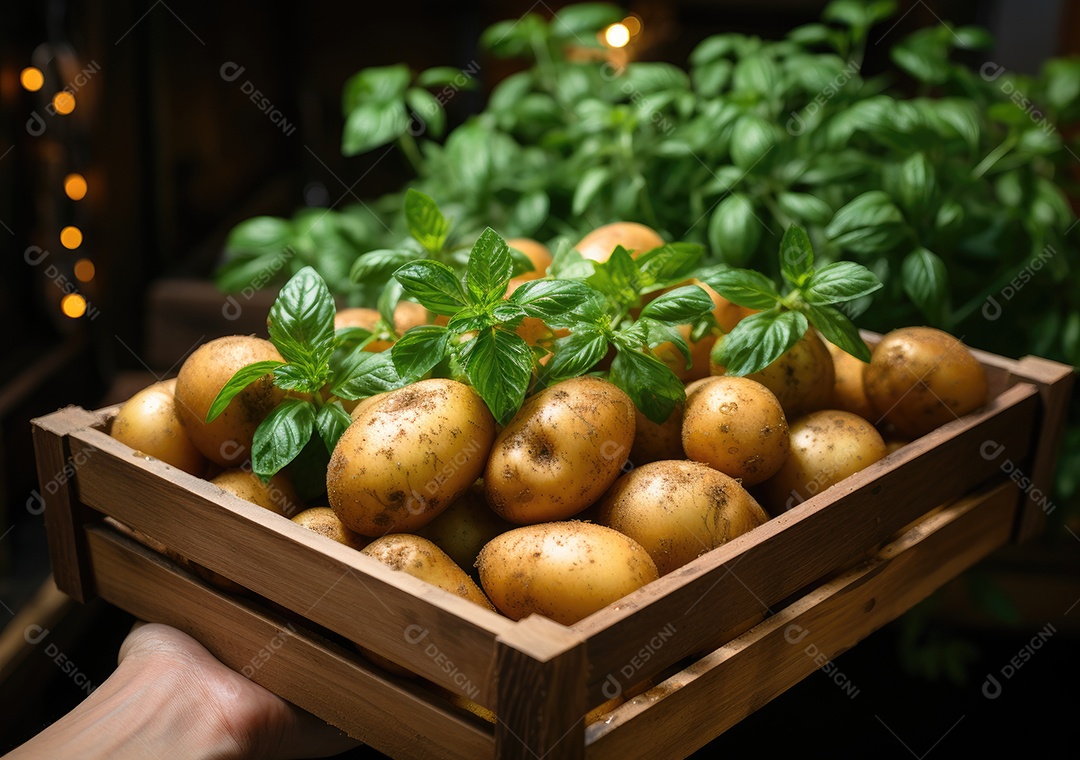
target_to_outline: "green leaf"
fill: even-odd
[[[306,390],[316,392],[325,381],[327,365],[334,346],[334,320],[336,309],[334,300],[321,276],[312,267],[304,267],[285,284],[272,306],[267,320],[270,339],[286,361],[298,365],[307,372],[312,384]]]
[[[550,208],[550,198],[544,190],[535,190],[521,195],[511,213],[507,226],[515,234],[519,236],[527,236],[532,234],[544,224],[547,220]]]
[[[666,342],[672,343],[685,359],[683,369],[689,369],[693,361],[687,341],[675,325],[657,322],[647,318],[638,319],[636,324],[644,327],[646,334],[646,342],[649,347],[654,349]]]
[[[772,59],[762,54],[754,54],[740,59],[735,65],[732,77],[732,89],[737,92],[753,93],[758,96],[770,97],[774,93],[778,91],[782,76],[780,69]]]
[[[551,22],[551,33],[558,39],[568,39],[582,42],[584,38],[593,38],[599,30],[622,19],[624,14],[622,10],[614,5],[606,3],[576,3],[560,9]]]
[[[401,377],[397,372],[392,359],[391,351],[376,353],[357,351],[331,389],[333,395],[349,400],[359,400],[407,385],[410,379]]]
[[[390,66],[366,68],[348,79],[343,87],[343,114],[349,114],[365,102],[386,103],[400,99],[408,86],[411,75],[407,66],[402,63]]]
[[[722,58],[694,68],[691,74],[694,89],[702,98],[712,98],[718,96],[730,79],[733,67],[731,62]]]
[[[341,151],[346,156],[353,156],[391,142],[405,133],[408,126],[409,118],[403,102],[396,102],[382,103],[365,103],[352,110],[347,116],[343,131]]]
[[[350,414],[342,407],[340,403],[335,401],[321,406],[318,411],[315,418],[315,426],[325,446],[328,453],[332,453],[340,437],[352,421]]]
[[[685,388],[683,384],[667,365],[655,357],[638,350],[620,346],[612,362],[609,380],[627,394],[638,408],[648,419],[659,424],[667,420],[677,405],[685,400]]]
[[[760,371],[771,364],[803,337],[808,327],[808,320],[800,312],[773,310],[753,314],[741,320],[730,333],[718,338],[717,360],[725,369],[726,374],[734,376],[744,376]]]
[[[464,291],[454,271],[447,265],[437,261],[426,259],[407,263],[394,272],[394,277],[406,292],[413,296],[419,303],[434,313],[451,316],[455,314],[468,303]]]
[[[639,255],[636,260],[641,284],[646,286],[661,285],[684,280],[689,277],[694,268],[705,252],[704,246],[696,243],[670,243]]]
[[[268,216],[258,216],[239,223],[230,232],[225,243],[226,251],[233,253],[243,252],[260,253],[279,253],[291,242],[293,233],[293,225],[289,220]]]
[[[699,274],[699,278],[727,300],[744,307],[761,310],[772,308],[780,301],[781,297],[773,281],[760,272],[729,267],[719,267]]]
[[[903,216],[887,194],[879,189],[863,193],[838,210],[824,232],[838,247],[860,253],[878,253],[896,246],[903,238]]]
[[[527,343],[515,333],[496,328],[488,328],[478,332],[476,338],[464,344],[461,359],[466,374],[470,382],[487,405],[495,419],[502,424],[507,424],[520,407],[531,380],[534,361],[532,352]]]
[[[422,245],[431,255],[438,255],[442,250],[450,230],[450,225],[434,201],[428,196],[410,187],[406,193],[404,207],[406,219],[410,235]]]
[[[441,103],[437,98],[426,90],[417,87],[408,89],[404,97],[406,103],[413,112],[413,118],[419,121],[427,131],[436,137],[441,137],[445,129],[446,121],[445,112]],[[415,136],[420,131],[413,128],[410,133]]]
[[[780,245],[780,258],[781,272],[784,278],[795,287],[801,287],[814,272],[814,254],[812,245],[805,229],[792,223],[785,232]]]
[[[548,276],[559,279],[588,279],[595,271],[595,262],[584,258],[575,248],[563,248],[556,251],[551,264],[548,269]]]
[[[582,326],[569,335],[558,339],[554,343],[552,356],[540,370],[540,378],[543,383],[550,385],[565,379],[582,375],[591,370],[607,353],[609,345],[607,339],[600,330]]]
[[[777,204],[784,213],[791,217],[804,223],[817,224],[825,224],[833,217],[833,210],[825,201],[812,194],[789,192],[782,192],[777,194]]]
[[[391,278],[383,288],[377,300],[377,309],[383,322],[389,326],[395,325],[395,314],[397,306],[403,295],[403,288],[398,280]]]
[[[439,88],[451,85],[456,89],[475,89],[478,85],[473,75],[474,71],[471,67],[467,70],[455,67],[433,67],[425,70],[417,75],[416,84],[422,87],[432,87]]]
[[[704,314],[713,310],[715,305],[707,293],[698,285],[687,285],[670,291],[649,302],[640,312],[640,318],[646,318],[668,325],[688,324],[694,322]]]
[[[435,325],[423,325],[410,328],[391,346],[391,356],[399,377],[420,378],[434,367],[445,355],[450,334],[446,327]]]
[[[549,327],[568,327],[577,322],[571,310],[586,300],[597,297],[595,291],[585,283],[577,280],[535,280],[524,283],[507,299],[508,303],[519,306],[525,315],[543,320]]]
[[[940,257],[923,247],[919,247],[905,256],[901,266],[901,275],[904,291],[911,300],[931,323],[942,324],[948,291],[948,275],[946,266]]]
[[[776,145],[779,136],[775,125],[756,115],[748,114],[736,121],[732,130],[730,144],[730,151],[733,163],[741,169],[748,172],[757,167]]]
[[[748,195],[741,193],[732,193],[722,200],[716,207],[711,217],[708,229],[708,239],[711,247],[725,263],[735,266],[746,264],[751,258],[761,239],[763,224],[754,213],[753,204]]]
[[[381,249],[368,252],[360,256],[353,265],[350,272],[350,278],[353,282],[381,284],[387,282],[396,270],[409,261],[414,259],[415,255],[409,251]]]
[[[630,254],[621,245],[616,247],[608,260],[594,265],[594,273],[586,281],[590,286],[608,297],[613,303],[623,307],[635,305],[639,299],[639,286],[637,266]]]
[[[492,305],[501,301],[510,279],[513,262],[509,248],[503,238],[488,226],[481,234],[472,249],[468,261],[465,282],[471,302],[475,304]]]
[[[898,187],[898,194],[901,205],[911,213],[917,215],[931,208],[935,201],[938,184],[935,171],[933,166],[922,152],[916,152],[903,161],[899,168]]]
[[[252,470],[265,483],[296,457],[311,438],[315,417],[315,407],[310,401],[288,396],[278,404],[259,425],[255,431],[252,448]]]
[[[882,283],[872,272],[862,265],[848,261],[841,261],[832,263],[817,271],[809,278],[802,292],[803,299],[809,303],[817,305],[824,305],[853,300],[882,288]]]
[[[857,328],[847,316],[834,307],[821,305],[804,304],[801,310],[809,319],[813,326],[818,329],[828,341],[855,357],[865,362],[870,362],[871,352],[861,337]]]
[[[221,389],[208,410],[205,422],[210,423],[222,413],[234,397],[241,392],[252,383],[270,373],[276,368],[282,366],[283,362],[271,360],[251,364],[239,369]]]
[[[585,172],[575,189],[572,204],[572,214],[581,215],[589,206],[598,193],[611,178],[611,170],[605,166],[595,166]]]

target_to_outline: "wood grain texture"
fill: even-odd
[[[522,621],[512,642],[500,637],[497,662],[498,694],[496,749],[498,758],[529,760],[548,756],[573,760],[584,756],[584,739],[586,651],[583,638],[571,630],[548,619],[534,615]]]
[[[517,623],[372,559],[227,492],[210,483],[152,459],[134,455],[129,448],[99,431],[82,429],[71,436],[72,453],[92,458],[93,466],[79,472],[78,495],[87,504],[251,590],[447,688],[454,689],[465,679],[478,690],[473,700],[493,710],[495,702],[494,679],[496,636],[510,636]]]
[[[745,634],[724,645],[650,691],[618,707],[605,720],[586,729],[588,758],[685,757],[836,657],[1007,541],[1019,496],[1015,484],[1007,482],[959,502],[927,520],[887,546],[870,561],[806,594]],[[831,668],[824,671],[853,699],[866,684],[853,684],[842,673]]]
[[[588,701],[599,704],[605,682],[641,657],[647,643],[667,630],[671,635],[634,675],[644,678],[689,655],[714,648],[723,642],[716,635],[873,551],[921,515],[943,503],[963,495],[992,476],[1001,476],[998,465],[979,454],[988,438],[1001,442],[1011,451],[1027,451],[1031,443],[1033,419],[1038,401],[1034,386],[1022,383],[1008,389],[980,412],[949,423],[781,515],[650,584],[574,626],[588,637],[589,663]]]
[[[1049,499],[1054,490],[1054,480],[1075,374],[1072,367],[1033,356],[1026,356],[1021,359],[1015,373],[1038,388],[1041,402],[1039,413],[1037,437],[1032,451],[1023,466],[1031,483],[1025,488],[1024,505],[1019,514],[1014,539],[1018,542],[1025,541],[1042,532],[1050,509],[1055,506]],[[1003,456],[1012,457],[1012,453],[1004,452]]]
[[[90,515],[74,494],[74,482],[77,474],[82,474],[88,461],[83,453],[73,457],[69,447],[68,435],[100,423],[100,416],[77,407],[67,407],[44,417],[32,420],[32,432],[38,476],[38,488],[27,501],[27,509],[34,513],[44,513],[51,567],[57,587],[79,602],[86,602],[93,598],[93,583],[89,573],[83,525]]]
[[[494,755],[494,738],[490,730],[451,710],[446,702],[414,683],[382,677],[366,667],[358,656],[295,623],[286,621],[254,605],[214,590],[195,577],[103,524],[88,527],[89,546],[101,597],[141,619],[171,625],[195,637],[221,661],[289,701],[318,716],[382,752],[395,757],[431,757],[467,760]]]

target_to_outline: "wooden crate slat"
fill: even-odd
[[[380,751],[395,756],[425,756],[466,760],[494,756],[494,734],[438,705],[434,696],[417,685],[396,683],[372,673],[341,648],[307,630],[218,591],[159,556],[102,524],[86,529],[101,597],[142,619],[171,625],[192,635],[224,663],[287,700],[320,717]]]
[[[78,496],[84,503],[155,539],[181,555],[222,574],[261,595],[448,688],[459,689],[463,679],[478,690],[473,700],[494,709],[495,642],[498,635],[511,636],[516,623],[434,586],[397,571],[218,488],[154,460],[133,456],[127,447],[98,430],[82,430],[71,435],[71,449],[94,463],[78,473]],[[163,505],[162,509],[147,509],[147,505]]]
[[[686,656],[716,648],[716,635],[872,551],[927,511],[967,492],[999,472],[998,465],[980,455],[980,448],[989,437],[1001,442],[1011,451],[1028,451],[1038,396],[1033,385],[1021,383],[1005,391],[982,411],[949,424],[920,439],[796,507],[639,590],[573,627],[589,637],[589,705],[599,704],[613,677],[626,689],[617,674],[640,657],[646,642],[667,632],[668,637],[660,651],[648,653],[647,667],[632,672],[639,678],[650,676]]]
[[[667,757],[680,757],[690,754],[822,666],[824,658],[833,659],[1008,541],[1019,494],[1014,483],[1004,482],[975,497],[963,499],[910,530],[868,562],[810,592],[748,632],[716,650],[652,690],[616,709],[606,720],[587,728],[588,758]],[[846,688],[849,695],[862,688],[886,687],[847,681],[836,688]]]

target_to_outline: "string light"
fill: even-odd
[[[83,235],[80,229],[74,226],[67,226],[62,229],[60,235],[60,241],[65,248],[72,250],[76,249],[83,243]]]
[[[65,115],[69,114],[75,109],[76,103],[74,96],[64,90],[55,94],[52,101],[53,107],[58,114]]]
[[[38,68],[31,66],[23,69],[20,74],[20,81],[25,90],[31,92],[35,92],[41,89],[44,84],[44,75]]]
[[[627,29],[631,37],[635,36],[641,32],[642,24],[640,18],[635,15],[631,15],[622,20],[622,24],[627,27]]]
[[[86,180],[81,174],[75,173],[71,173],[66,176],[64,180],[64,189],[67,196],[72,200],[78,201],[84,198],[88,189]]]
[[[61,301],[61,309],[65,316],[75,319],[83,316],[86,312],[86,301],[84,297],[77,293],[72,293],[64,296]]]
[[[92,280],[96,271],[94,263],[88,257],[77,260],[74,266],[74,273],[76,278],[82,282],[88,282]]]
[[[604,32],[604,38],[607,45],[613,48],[620,48],[624,47],[629,43],[630,37],[630,32],[626,25],[622,23],[616,23],[607,27]]]

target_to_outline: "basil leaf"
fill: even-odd
[[[903,216],[887,194],[879,190],[864,192],[838,210],[824,232],[837,246],[859,253],[876,253],[893,248],[902,237]]]
[[[901,204],[908,212],[916,216],[933,207],[938,186],[935,169],[922,152],[917,152],[908,157],[898,168],[898,197]]]
[[[312,267],[304,267],[285,284],[270,310],[267,322],[270,339],[287,362],[300,365],[314,379],[327,365],[334,343],[334,319],[336,311],[334,300],[321,276]]]
[[[252,383],[258,380],[284,364],[283,362],[271,360],[251,364],[239,369],[221,389],[211,405],[205,421],[209,424],[222,413],[234,397],[241,392]]]
[[[805,229],[792,223],[785,232],[780,245],[780,262],[782,276],[795,287],[801,287],[814,272],[814,255],[813,248]]]
[[[408,126],[409,116],[402,101],[384,103],[366,102],[353,109],[347,116],[342,135],[341,153],[346,156],[353,156],[389,143],[404,134]]]
[[[328,453],[332,453],[340,437],[352,421],[351,415],[343,408],[339,402],[335,401],[323,405],[318,411],[315,418],[315,425]]]
[[[426,90],[416,87],[406,90],[404,97],[405,101],[413,113],[412,118],[422,124],[422,129],[427,130],[436,137],[441,137],[445,129],[446,121],[445,111],[440,100]],[[419,130],[414,128],[410,131],[415,135]]]
[[[362,255],[356,260],[350,271],[350,279],[356,283],[376,283],[381,284],[387,282],[396,270],[409,261],[414,259],[415,255],[408,251],[402,250],[390,250],[383,249],[371,251]]]
[[[315,415],[315,407],[310,401],[288,396],[278,404],[257,427],[254,435],[252,449],[252,470],[265,483],[296,457],[311,438]]]
[[[615,304],[621,307],[637,304],[639,298],[637,265],[627,250],[620,245],[616,247],[609,259],[594,266],[594,272],[586,281],[590,286],[606,296]]]
[[[401,377],[419,378],[432,369],[445,355],[450,333],[446,327],[435,325],[422,325],[410,328],[391,346],[391,356],[396,370]]]
[[[807,282],[803,290],[803,298],[809,303],[820,305],[852,300],[876,291],[883,286],[880,280],[864,266],[850,261],[841,261],[832,263],[814,273]]]
[[[293,226],[289,220],[268,216],[259,216],[247,220],[236,225],[228,234],[225,244],[226,252],[230,254],[247,253],[268,254],[280,254],[292,240]]]
[[[347,400],[359,400],[404,386],[409,380],[400,376],[395,368],[390,350],[377,353],[357,351],[353,359],[347,366],[331,390],[332,394]]]
[[[507,424],[522,404],[532,376],[533,364],[533,355],[527,343],[515,333],[496,328],[488,328],[479,332],[475,338],[464,345],[461,358],[465,372],[470,382],[487,405],[495,419],[502,424]]]
[[[343,113],[348,113],[365,102],[385,103],[399,99],[407,88],[411,75],[407,66],[402,63],[388,66],[366,68],[348,79],[343,87]]]
[[[825,224],[833,217],[833,210],[825,201],[811,194],[790,192],[782,192],[777,195],[777,204],[781,210],[789,216],[801,221],[813,224]]]
[[[572,215],[580,215],[588,208],[597,194],[611,179],[611,170],[605,166],[591,167],[584,173],[575,190],[572,203]]]
[[[326,372],[321,372],[313,376],[304,368],[295,364],[283,364],[273,371],[275,386],[284,389],[312,393],[320,391],[326,380]]]
[[[540,371],[540,377],[543,384],[550,385],[565,379],[579,376],[589,371],[605,356],[609,346],[607,339],[598,329],[583,327],[569,335],[558,339],[554,342],[552,355]]]
[[[726,375],[743,376],[760,371],[774,362],[803,336],[808,328],[808,321],[802,313],[791,311],[769,310],[750,315],[739,322],[731,332],[719,338],[716,359],[725,369]]]
[[[685,400],[685,387],[668,366],[658,359],[640,351],[620,347],[613,360],[609,376],[610,381],[625,392],[644,415],[652,421],[660,424],[668,419],[677,405]]]
[[[716,207],[710,219],[708,230],[708,239],[711,247],[725,263],[739,267],[749,261],[759,243],[764,225],[754,213],[753,204],[748,195],[741,193],[732,193],[723,199]]]
[[[394,276],[404,290],[412,296],[422,305],[434,313],[449,316],[453,315],[466,305],[466,297],[461,284],[453,270],[445,264],[429,259],[425,259],[408,263],[396,270]]]
[[[701,315],[714,309],[715,305],[707,293],[698,285],[689,285],[674,289],[649,302],[641,311],[639,317],[669,325],[688,324],[698,319]]]
[[[595,291],[585,283],[575,280],[535,280],[524,283],[507,299],[508,303],[518,306],[525,315],[541,319],[551,327],[567,327],[576,322],[571,311],[583,301],[596,296]]]
[[[751,171],[762,163],[767,154],[771,152],[778,140],[776,126],[757,115],[744,115],[737,120],[733,127],[730,140],[730,152],[733,164],[746,172]]]
[[[549,195],[543,190],[536,190],[523,194],[514,206],[507,223],[508,231],[516,235],[531,235],[544,224],[548,217],[551,203]]]
[[[665,284],[686,279],[705,252],[704,246],[694,243],[670,243],[639,255],[636,261],[639,272],[639,279],[642,285]]]
[[[767,309],[775,306],[781,297],[772,280],[757,271],[727,267],[721,267],[700,272],[698,277],[726,299],[738,305],[755,309]]]
[[[941,258],[925,248],[919,247],[904,258],[901,267],[901,275],[904,292],[931,323],[940,324],[944,321],[944,313],[948,291],[948,273],[945,265]]]
[[[489,227],[483,231],[474,245],[469,256],[466,272],[465,283],[471,303],[489,305],[498,303],[505,294],[513,266],[513,262],[509,248],[503,238]]]
[[[403,295],[403,286],[395,279],[390,279],[383,288],[377,301],[377,309],[384,324],[392,328],[395,323],[395,315],[397,306]]]
[[[450,226],[448,221],[443,215],[435,202],[428,196],[410,187],[406,193],[404,204],[405,215],[410,235],[433,255],[437,255],[442,249],[449,233]]]
[[[820,331],[826,340],[864,362],[870,362],[871,353],[868,347],[861,337],[857,328],[847,316],[834,307],[805,304],[802,310],[816,329]]]
[[[665,343],[671,343],[682,355],[684,359],[684,365],[681,369],[687,370],[691,367],[692,359],[688,343],[679,330],[673,325],[656,322],[646,318],[638,320],[637,324],[643,325],[647,332],[647,344],[650,348],[655,350]]]
[[[586,259],[574,248],[564,248],[559,250],[554,254],[552,262],[548,267],[548,276],[559,279],[587,279],[595,272],[595,262]]]

